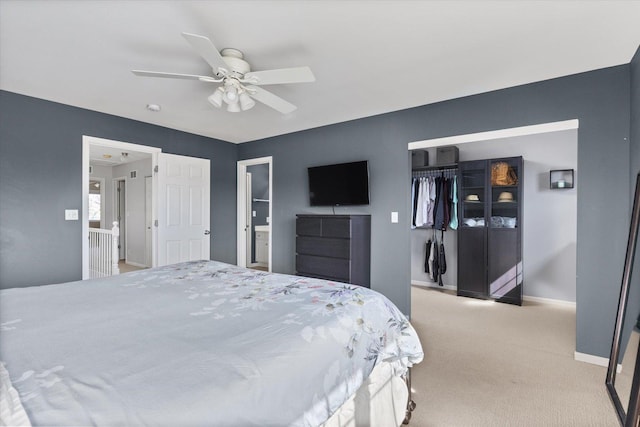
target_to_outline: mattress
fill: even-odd
[[[378,366],[388,374],[383,383],[396,384],[409,367],[423,359],[421,343],[406,317],[385,297],[369,289],[335,282],[249,270],[213,261],[196,261],[86,281],[0,291],[0,359],[32,425],[141,425],[301,426],[338,425],[329,423],[350,400],[356,401],[357,393]]]

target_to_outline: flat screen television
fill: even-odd
[[[357,161],[348,163],[336,164],[312,167],[308,167],[308,174],[310,206],[335,206],[358,205],[369,205],[369,182],[368,161]]]

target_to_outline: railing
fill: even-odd
[[[89,228],[89,277],[92,278],[104,277],[119,274],[118,262],[119,260],[119,251],[118,247],[119,235],[119,230],[117,220],[113,225],[112,229],[105,229]]]

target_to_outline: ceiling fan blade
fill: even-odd
[[[131,72],[138,76],[151,77],[174,78],[178,79],[197,80],[208,82],[217,82],[221,81],[208,76],[204,76],[187,74],[174,73],[162,72],[151,71],[135,70]]]
[[[219,51],[211,41],[209,38],[194,34],[183,32],[182,35],[197,53],[200,54],[211,67],[216,74],[227,74],[229,71],[229,67],[221,56]]]
[[[260,102],[278,111],[283,114],[288,114],[296,110],[297,107],[272,93],[261,88],[256,86],[247,86],[248,91],[251,97]]]
[[[315,81],[315,77],[308,66],[302,66],[304,67],[299,67],[279,69],[260,71],[246,73],[243,80],[249,80],[252,84],[259,85],[281,84],[311,82]]]

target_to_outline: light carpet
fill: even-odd
[[[412,369],[413,397],[417,404],[410,425],[414,427],[471,426],[578,426],[615,427],[619,425],[605,388],[606,368],[574,360],[575,342],[575,307],[526,302],[522,307],[457,296],[451,292],[428,288],[412,286],[412,323],[421,339],[425,352],[425,360]]]

